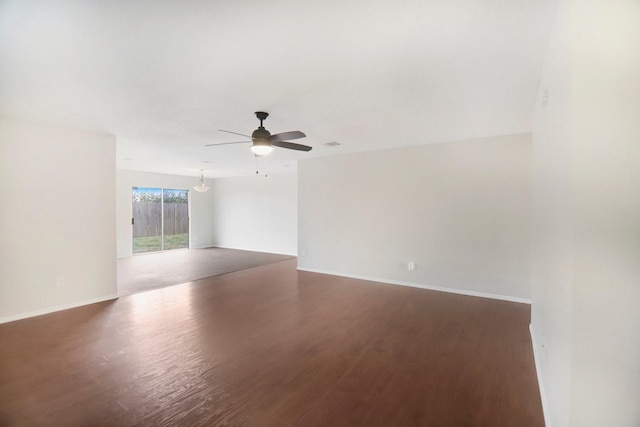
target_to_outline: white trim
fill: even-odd
[[[541,400],[545,424],[546,427],[551,427],[551,423],[549,417],[549,412],[547,402],[546,395],[544,387],[541,366],[540,357],[538,349],[535,338],[535,334],[533,328],[533,326],[530,322],[529,328],[531,339],[533,351],[535,365]]]
[[[493,299],[526,304],[531,304],[531,300],[524,298],[494,294],[485,293],[474,291],[449,288],[435,286],[408,282],[371,277],[344,273],[340,273],[306,268],[302,267],[298,267],[297,270],[317,273],[338,276],[395,285],[405,286],[450,293]]]
[[[69,309],[101,302],[118,299],[118,295],[115,294],[105,296],[82,301],[43,309],[6,317],[0,318],[0,324],[24,319]]]

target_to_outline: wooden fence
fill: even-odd
[[[133,201],[133,216],[135,219],[133,226],[133,237],[141,237],[158,236],[162,234],[161,211],[161,207],[164,206],[164,234],[168,235],[188,233],[189,226],[188,221],[188,203],[166,203],[162,204],[159,202],[139,202]]]

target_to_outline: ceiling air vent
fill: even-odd
[[[335,147],[341,145],[339,142],[333,141],[331,142],[327,142],[323,144],[324,146],[331,147]]]

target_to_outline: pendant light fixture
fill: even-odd
[[[192,188],[199,192],[204,192],[208,191],[210,187],[205,184],[204,182],[203,169],[201,169],[201,176],[200,183]]]

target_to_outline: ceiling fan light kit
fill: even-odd
[[[273,150],[273,148],[270,144],[268,140],[264,139],[254,139],[253,143],[251,147],[251,151],[258,156],[262,156],[270,154]]]
[[[263,156],[271,153],[274,147],[277,147],[299,151],[310,151],[312,147],[300,144],[292,143],[284,140],[297,139],[307,137],[302,131],[290,131],[271,135],[269,131],[264,128],[263,122],[270,114],[259,111],[254,113],[260,121],[260,125],[258,129],[254,130],[251,136],[251,141],[242,141],[225,143],[211,144],[205,146],[226,145],[252,142],[251,151],[257,156]],[[249,136],[239,133],[220,129],[220,131],[243,136]]]

